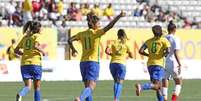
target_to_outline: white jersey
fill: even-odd
[[[174,51],[176,50],[180,50],[181,46],[180,47],[180,42],[179,38],[178,38],[172,34],[168,34],[166,37],[169,41],[171,45],[170,50],[170,52],[166,58],[168,60],[173,60],[171,61],[175,60]]]
[[[178,71],[177,65],[178,65],[176,61],[176,59],[174,53],[175,50],[180,50],[181,46],[180,48],[180,41],[177,37],[172,34],[167,35],[166,37],[169,41],[171,45],[170,50],[170,52],[166,58],[165,71],[165,78],[168,79],[171,77],[176,78],[180,78],[181,76]]]

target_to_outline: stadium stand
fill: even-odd
[[[110,20],[117,14],[122,10],[126,11],[127,16],[122,19],[114,26],[120,28],[149,28],[155,24],[159,24],[163,27],[166,27],[167,23],[172,20],[176,23],[178,28],[192,28],[196,29],[201,28],[201,1],[199,0],[140,0],[0,0],[0,26],[20,27],[28,20],[37,20],[41,21],[42,25],[45,27],[51,27],[59,29],[57,30],[64,29],[68,29],[76,27],[83,28],[87,27],[87,23],[85,15],[93,9],[94,12],[100,16],[101,21],[101,25],[103,26],[107,25]],[[64,39],[60,36],[66,36],[59,32],[63,31],[58,31],[59,43],[66,43]],[[106,13],[111,13],[112,16],[105,15],[106,9],[111,2],[111,9]],[[25,2],[29,2],[30,4],[28,7]],[[31,8],[26,8],[29,7]]]

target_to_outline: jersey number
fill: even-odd
[[[155,42],[153,42],[151,46],[151,51],[152,53],[156,53],[157,49],[157,43]]]
[[[25,43],[25,49],[28,50],[32,48],[32,41],[29,39],[27,39]]]
[[[89,37],[85,37],[84,39],[85,45],[86,46],[84,46],[86,50],[91,49],[91,38]]]

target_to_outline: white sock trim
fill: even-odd
[[[168,88],[167,87],[163,87],[162,89],[162,93],[164,97],[165,100],[167,100],[168,96]]]
[[[182,89],[181,85],[176,85],[175,87],[174,94],[176,94],[176,96],[180,96],[179,95],[181,91],[181,87]]]

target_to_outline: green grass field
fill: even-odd
[[[43,81],[42,84],[42,101],[73,101],[74,97],[75,97],[80,94],[80,90],[81,91],[83,86],[81,81],[71,81],[51,82],[47,82]],[[156,101],[156,99],[154,91],[144,91],[140,97],[137,97],[135,94],[134,83],[138,82],[136,81],[125,81],[123,88],[121,99],[121,101]],[[183,88],[181,94],[180,101],[201,101],[201,80],[184,80],[183,84],[184,82]],[[111,81],[98,81],[98,84],[96,89],[94,93],[94,101],[113,101],[113,82]],[[15,96],[16,94],[20,89],[23,85],[21,82],[14,82],[10,83],[0,82],[0,101],[15,101]],[[23,98],[23,101],[33,101],[33,89],[27,96]],[[173,88],[171,83],[170,87],[169,94]],[[144,81],[139,81],[142,82],[146,82]]]

